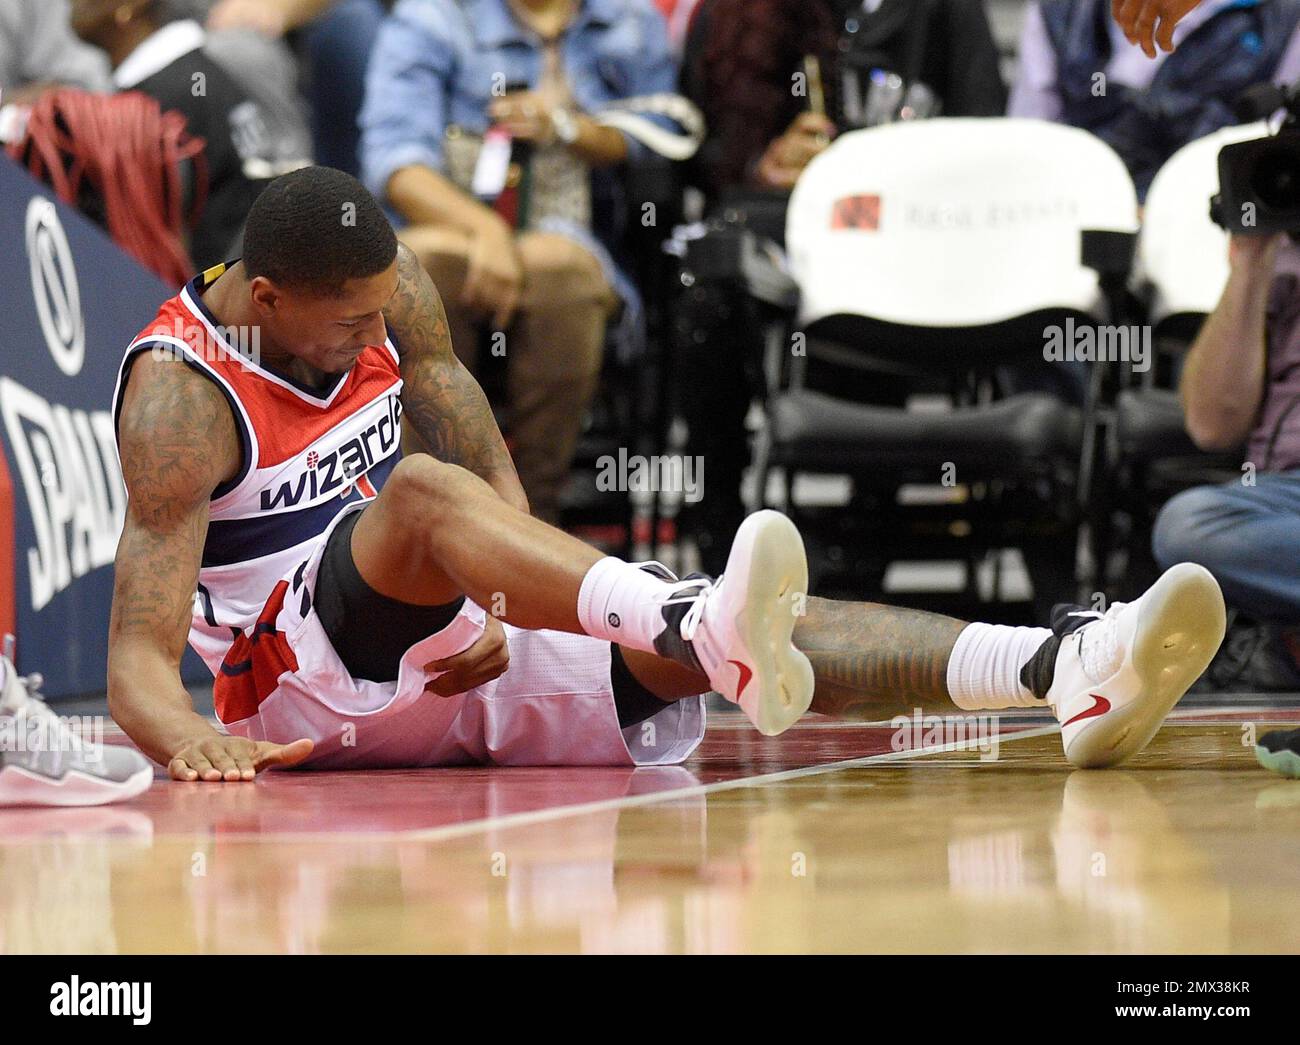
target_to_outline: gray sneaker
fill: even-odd
[[[153,765],[134,749],[84,741],[36,695],[42,679],[38,675],[19,677],[12,661],[12,638],[6,638],[4,654],[0,654],[0,806],[92,806],[127,800],[147,791],[153,780]]]

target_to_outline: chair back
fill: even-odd
[[[805,327],[850,316],[866,319],[877,337],[910,339],[927,330],[939,335],[1002,326],[1043,314],[1100,316],[1104,304],[1098,274],[1081,262],[1081,233],[1091,230],[1132,233],[1137,229],[1137,201],[1133,183],[1122,161],[1108,145],[1085,131],[1045,121],[1002,118],[941,118],[890,124],[844,134],[811,163],[795,187],[789,208],[786,236],[792,274],[800,289],[799,322]]]

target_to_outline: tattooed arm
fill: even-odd
[[[121,457],[128,494],[126,521],[116,556],[114,596],[110,626],[109,702],[112,715],[146,754],[165,764],[188,738],[217,732],[196,712],[180,681],[179,666],[186,639],[208,520],[208,500],[213,487],[238,467],[239,453],[233,420],[218,390],[182,363],[143,354],[137,359],[126,391],[120,425]]]
[[[123,473],[128,493],[126,520],[115,561],[115,583],[109,635],[108,696],[111,715],[144,752],[182,780],[248,779],[263,766],[299,760],[311,751],[304,741],[287,749],[222,735],[196,711],[181,681],[179,667],[186,640],[209,517],[211,490],[238,471],[240,450],[231,412],[218,389],[178,360],[152,358],[146,351],[135,363],[124,399],[119,432]]]
[[[418,446],[443,461],[460,465],[486,480],[503,499],[527,513],[528,502],[485,395],[475,379],[454,355],[445,311],[436,288],[412,251],[399,245],[398,265],[399,283],[396,294],[384,310],[384,318],[400,354],[404,388],[402,396],[404,427],[415,438]]]

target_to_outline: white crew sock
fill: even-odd
[[[1012,707],[1040,707],[1045,705],[1020,680],[1021,669],[1052,634],[1051,629],[971,623],[959,634],[950,657],[947,672],[947,686],[952,701],[963,710],[998,709]]]
[[[672,590],[672,585],[635,565],[614,557],[605,557],[593,565],[584,578],[579,592],[577,615],[582,628],[588,635],[647,652],[655,652],[654,639],[665,627],[660,607]]]

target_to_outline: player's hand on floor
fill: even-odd
[[[1112,0],[1112,15],[1130,42],[1141,47],[1148,57],[1155,58],[1157,47],[1166,52],[1173,51],[1173,32],[1179,21],[1200,4],[1201,0]]]
[[[168,771],[172,778],[180,781],[231,782],[252,780],[256,774],[274,767],[288,767],[298,764],[309,756],[314,746],[311,740],[304,738],[285,745],[237,737],[220,735],[188,743],[168,763]]]
[[[509,651],[503,625],[498,618],[488,615],[483,635],[470,647],[461,653],[426,665],[425,670],[431,672],[446,672],[425,687],[427,692],[446,697],[462,693],[500,677],[509,668]]]

